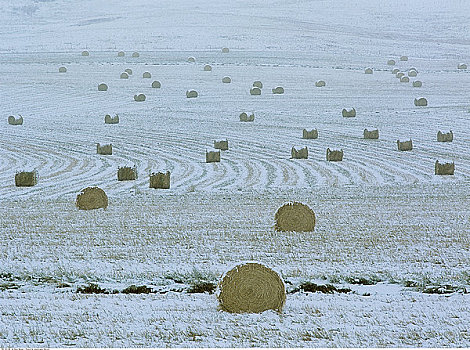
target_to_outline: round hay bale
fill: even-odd
[[[253,87],[256,87],[262,89],[263,87],[263,85],[261,81],[257,81],[253,82]]]
[[[151,73],[149,72],[144,72],[143,74],[143,78],[151,78]]]
[[[422,87],[422,82],[418,80],[417,80],[413,82],[413,87]]]
[[[186,97],[189,98],[194,98],[198,97],[198,95],[197,91],[193,90],[189,90],[187,91],[186,92]]]
[[[204,71],[212,71],[212,67],[211,66],[207,64],[207,65],[204,66]]]
[[[59,73],[66,73],[67,71],[66,67],[60,67],[59,69]]]
[[[400,79],[405,75],[403,72],[398,72],[397,74],[396,72],[396,77]]]
[[[125,72],[129,75],[132,75],[133,74],[132,69],[128,68],[126,70],[125,68]]]
[[[187,61],[190,62],[195,62],[196,61],[194,57],[190,56],[191,57],[188,57]]]
[[[458,69],[466,70],[467,68],[467,64],[463,63],[459,63],[457,66]]]
[[[85,210],[89,210],[101,208],[106,209],[108,205],[108,198],[106,194],[103,190],[98,187],[87,187],[80,192],[77,196],[76,201],[76,205],[78,209]]]
[[[250,94],[253,95],[261,95],[261,89],[258,87],[254,87],[250,89]]]
[[[117,55],[119,57],[124,57],[125,55],[126,54],[122,51],[119,51]]]
[[[391,59],[387,61],[387,65],[395,65],[396,64],[395,60]]]
[[[222,49],[222,53],[229,53],[229,48],[225,47],[223,48]]]
[[[137,102],[142,102],[146,100],[146,98],[145,94],[137,94],[139,95],[134,95],[134,100]]]
[[[124,72],[122,74],[121,72],[120,79],[128,79],[129,77],[128,73]]]
[[[108,86],[104,83],[102,83],[98,85],[98,91],[106,91],[108,90]]]
[[[285,303],[286,297],[285,285],[278,273],[262,264],[253,262],[240,264],[224,274],[219,283],[219,292],[217,297],[222,310],[233,313],[260,313],[267,310],[274,310],[280,312]]]
[[[365,74],[373,74],[373,72],[372,68],[366,68],[365,70]]]
[[[409,81],[409,77],[405,76],[403,76],[400,78],[400,82],[403,82],[408,83]]]
[[[398,68],[394,68],[392,71],[392,75],[393,73],[394,75],[398,73],[400,70]]]
[[[89,52],[85,50],[86,51],[82,51],[81,55],[84,56],[89,56]]]
[[[294,202],[285,204],[278,209],[275,215],[275,231],[288,231],[307,232],[314,231],[315,223],[316,219],[313,210],[306,205],[299,202]]]
[[[418,73],[417,72],[416,70],[409,70],[408,72],[408,76],[411,77],[416,77]]]
[[[284,88],[280,86],[277,87],[272,89],[272,93],[275,94],[283,94],[284,92]]]
[[[400,57],[400,61],[408,61],[408,57],[404,55]]]
[[[132,57],[136,58],[141,56],[140,55],[138,52],[137,52],[133,52]]]
[[[156,80],[157,81],[153,81],[152,84],[152,88],[161,88],[161,84],[160,82]]]
[[[222,82],[225,83],[231,83],[231,78],[229,76],[225,76],[224,78],[223,76]]]
[[[317,80],[319,81],[316,81],[315,86],[318,87],[324,87],[326,85],[325,81],[321,80]]]

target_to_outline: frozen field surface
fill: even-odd
[[[5,0],[0,2],[0,299],[0,346],[113,347],[222,347],[411,346],[470,347],[470,69],[457,69],[459,63],[470,65],[470,14],[465,1],[350,1],[127,1]],[[282,313],[230,314],[219,310],[215,293],[191,293],[193,287],[201,283],[216,284],[220,276],[238,262],[257,260],[277,270],[287,285],[287,301]],[[300,201],[312,207],[317,217],[315,232],[274,232],[274,212],[287,201]],[[75,206],[76,195],[85,187],[96,185],[110,197],[107,210],[79,211]],[[149,172],[171,171],[170,190],[149,189]],[[40,182],[34,187],[14,187],[15,172],[37,170]],[[221,163],[205,163],[205,152],[212,149],[215,141],[228,139],[230,150],[221,152]],[[305,281],[352,290],[329,294],[298,291]],[[136,181],[117,181],[118,166],[135,166],[139,175]],[[456,163],[454,176],[434,176],[435,161]],[[344,151],[343,162],[326,162],[326,148]],[[291,159],[291,147],[308,147],[309,159]],[[402,83],[392,72],[395,67],[406,75],[412,66],[419,74]],[[113,155],[96,155],[96,143],[113,145]],[[396,141],[413,140],[412,151],[398,152]],[[379,140],[364,140],[363,129],[379,129]],[[453,142],[437,142],[436,133],[453,131]],[[302,130],[318,129],[319,139],[302,139]],[[260,97],[249,94],[255,80],[264,83]],[[120,115],[119,125],[104,124],[105,114]],[[23,115],[24,125],[8,125],[7,117]],[[239,122],[241,112],[255,113],[255,122]],[[356,118],[342,118],[342,108],[356,108]],[[122,292],[134,284],[149,293],[128,294]],[[426,107],[414,106],[414,98],[426,97]],[[186,90],[197,89],[199,97],[186,99]],[[94,285],[99,294],[78,293]],[[286,90],[281,96],[270,91],[279,85]],[[122,80],[120,74],[129,67],[134,73]],[[147,96],[144,102],[133,101],[140,92]],[[108,91],[97,91],[100,83],[107,83]],[[316,80],[325,80],[326,87],[315,87]],[[161,81],[161,88],[151,88],[153,80]],[[221,83],[224,76],[232,77],[231,84]],[[412,87],[415,80],[422,81],[422,87]],[[151,72],[151,79],[143,78],[143,72]],[[363,74],[370,66],[374,74]]]

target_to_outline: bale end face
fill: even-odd
[[[275,230],[283,232],[288,231],[307,232],[314,231],[315,224],[316,220],[314,212],[307,205],[297,202],[291,202],[293,203],[288,203],[280,207],[277,211],[275,215]]]
[[[260,263],[245,263],[237,266],[225,274],[219,283],[219,290],[218,299],[222,310],[233,313],[260,313],[267,310],[273,310],[281,312],[286,300],[286,293],[284,283],[278,273]]]
[[[101,208],[106,209],[108,205],[108,198],[105,192],[101,189],[97,187],[87,187],[80,192],[77,196],[76,201],[76,206],[81,210],[90,210],[97,209]]]

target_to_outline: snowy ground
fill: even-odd
[[[470,70],[457,70],[458,62],[470,63],[469,16],[464,1],[390,1],[256,1],[215,2],[145,1],[112,2],[49,0],[5,0],[0,3],[0,83],[3,119],[0,136],[0,346],[376,346],[470,346],[470,270],[470,154]],[[268,312],[258,315],[233,315],[218,311],[215,294],[189,294],[188,287],[200,281],[216,282],[221,274],[240,261],[258,260],[280,271],[289,291],[283,314]],[[318,221],[314,233],[275,233],[273,216],[278,207],[289,200],[303,201],[315,211]],[[73,205],[77,192],[94,184],[107,192],[111,203],[106,211],[79,212]],[[351,294],[292,293],[305,281],[351,288]],[[148,172],[170,170],[173,182],[168,192],[148,189]],[[228,138],[230,147],[219,164],[205,164],[204,155],[215,140]],[[16,170],[38,170],[39,184],[31,188],[16,188],[13,181]],[[395,67],[405,72],[415,66],[422,88],[401,82],[390,72]],[[117,166],[137,165],[139,180],[124,183],[116,181]],[[434,176],[434,161],[455,161],[455,176]],[[309,146],[309,160],[289,160],[292,145]],[[330,163],[325,160],[326,148],[344,149],[344,162]],[[154,294],[111,294],[133,285],[150,287]],[[76,292],[91,282],[112,293],[91,295]],[[113,143],[113,156],[96,155],[95,143]],[[411,152],[396,151],[396,140],[411,139],[414,147]],[[363,128],[380,130],[380,140],[362,140]],[[438,130],[454,132],[453,143],[437,143]],[[319,130],[318,140],[301,140],[302,128]],[[256,79],[264,83],[261,96],[250,96],[249,89]],[[120,114],[120,124],[104,125],[104,114]],[[239,123],[240,112],[255,112],[254,123]],[[23,126],[7,125],[7,116],[22,114]],[[341,108],[357,108],[357,118],[342,118]],[[414,107],[413,99],[426,96],[428,107]],[[126,67],[134,71],[129,80],[118,79]],[[198,89],[199,98],[186,99],[187,89]],[[286,94],[273,96],[270,89],[283,85]],[[146,102],[133,102],[134,94],[146,93]],[[108,83],[108,92],[97,92],[98,83]],[[314,82],[325,79],[326,87],[316,89]],[[162,89],[151,89],[153,80],[161,81]],[[222,84],[223,76],[231,76],[232,84]],[[202,71],[205,64],[212,64],[212,72]],[[152,79],[141,78],[144,71],[152,73]],[[363,74],[366,67],[375,69],[372,75]],[[59,66],[67,66],[67,73],[58,73]],[[399,62],[399,56],[408,55],[409,61]],[[116,57],[119,50],[126,51],[126,57]],[[186,62],[189,55],[197,58],[195,63]],[[397,66],[386,65],[393,57]],[[79,54],[86,49],[90,57]]]

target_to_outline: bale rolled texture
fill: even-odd
[[[316,220],[314,212],[306,205],[299,202],[294,202],[290,203],[287,203],[280,207],[277,211],[275,215],[275,231],[288,231],[307,232],[314,231],[315,224]]]
[[[101,188],[97,187],[87,187],[80,192],[77,196],[76,201],[76,205],[78,209],[85,210],[91,210],[101,208],[106,209],[108,205],[108,198],[105,192]]]
[[[284,282],[276,272],[261,263],[250,262],[238,265],[229,271],[224,275],[219,283],[219,292],[217,297],[222,310],[233,313],[260,313],[267,310],[273,310],[281,312],[286,300],[286,294]]]

